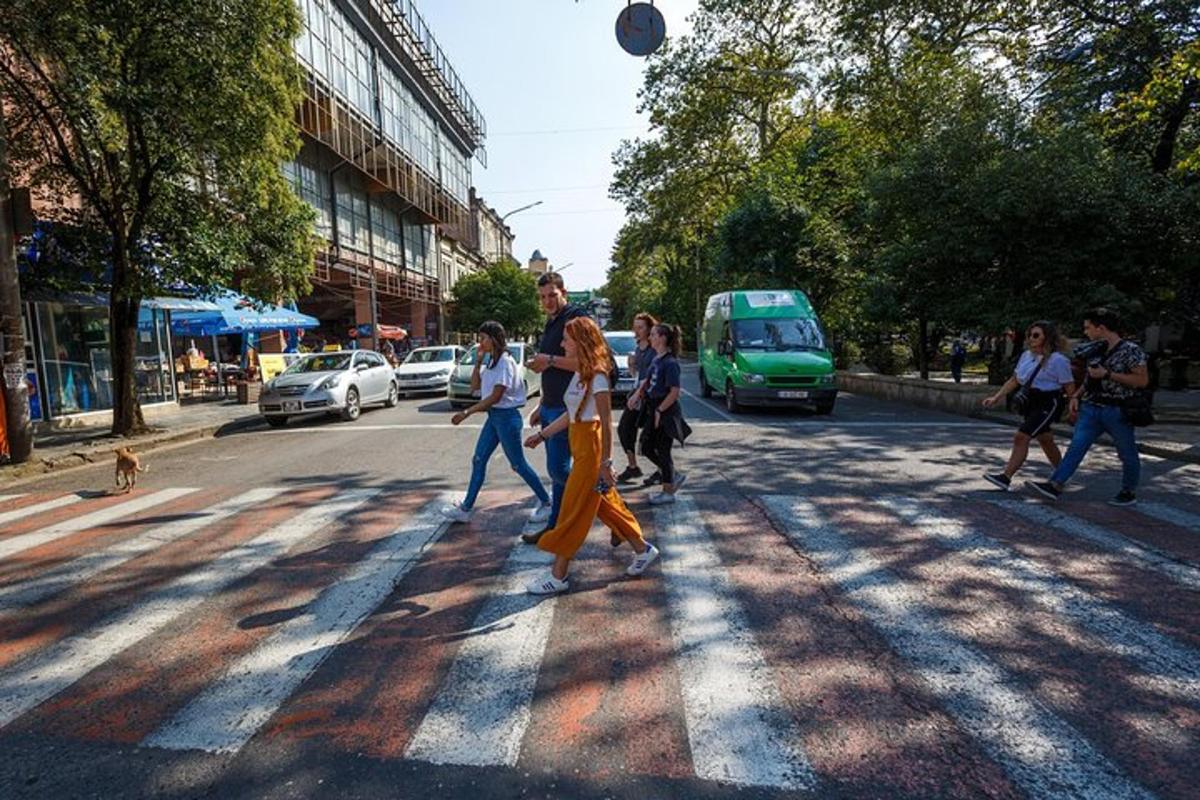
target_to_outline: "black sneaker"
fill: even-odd
[[[1007,475],[1003,473],[986,473],[983,477],[991,484],[1004,491],[1011,491],[1011,478]]]
[[[661,473],[657,470],[642,481],[643,486],[651,486],[661,484]]]
[[[536,545],[545,532],[545,529],[536,533],[523,533],[520,537],[524,543],[531,545]]]
[[[1061,490],[1049,481],[1026,481],[1026,485],[1034,491],[1047,499],[1057,501],[1061,495]]]
[[[642,477],[643,473],[641,469],[637,467],[630,466],[617,476],[617,482],[621,484],[631,483],[633,479]]]
[[[1137,501],[1135,493],[1127,490],[1122,490],[1112,499],[1108,501],[1108,504],[1113,506],[1124,507],[1136,505]]]

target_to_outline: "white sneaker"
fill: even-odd
[[[554,577],[552,573],[548,571],[546,574],[529,582],[526,586],[527,593],[537,595],[549,595],[561,593],[568,590],[569,584],[567,579],[560,580]]]
[[[642,554],[637,554],[626,571],[627,575],[632,576],[640,576],[645,570],[660,554],[659,550],[649,543],[647,543],[647,548]]]
[[[534,507],[531,512],[528,519],[529,523],[543,523],[547,522],[551,514],[552,508],[552,502],[543,503],[539,502]]]
[[[675,480],[674,486],[676,493],[683,486],[687,478],[687,474],[682,472],[676,472],[674,476]]]
[[[465,523],[470,521],[472,514],[472,510],[463,509],[458,503],[441,508],[441,513],[445,518],[453,522],[460,522]]]
[[[661,505],[674,504],[676,501],[675,494],[664,492],[657,492],[649,495],[649,503],[652,505]]]

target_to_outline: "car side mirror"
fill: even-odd
[[[356,372],[362,372],[368,369],[370,366],[364,363],[360,363],[355,367]]]

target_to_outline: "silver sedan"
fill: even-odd
[[[380,355],[372,351],[358,350],[312,354],[295,363],[264,386],[259,399],[259,411],[273,427],[284,427],[290,417],[326,413],[339,414],[348,421],[357,420],[363,406],[378,403],[392,408],[398,401],[398,388],[391,368]]]

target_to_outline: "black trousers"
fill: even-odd
[[[667,431],[667,420],[663,418],[659,427],[654,426],[653,416],[649,416],[641,436],[642,454],[652,462],[660,473],[662,483],[669,484],[674,483],[674,470],[672,452],[674,440]]]
[[[626,406],[620,418],[618,425],[618,438],[622,448],[626,452],[636,452],[639,428],[642,424],[643,408],[633,409]]]

